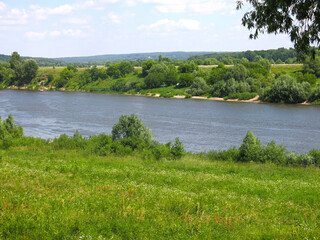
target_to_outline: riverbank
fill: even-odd
[[[227,99],[216,97],[211,97],[195,96],[187,97],[183,95],[177,95],[170,98],[180,99],[184,99],[205,100],[213,101],[228,102],[249,103],[261,103],[268,104],[268,102],[264,102],[260,100],[258,95],[251,99],[246,100],[232,99]],[[3,89],[19,90],[40,91],[51,91],[72,92],[81,92],[92,93],[92,91],[80,90],[74,90],[62,88],[58,89],[54,87],[49,88],[44,86],[38,87],[34,87],[32,88],[28,87],[8,86],[10,87],[2,88]],[[155,93],[141,94],[138,93],[134,94],[127,93],[109,92],[100,92],[98,93],[109,94],[123,95],[132,96],[142,96],[147,97],[162,98],[160,93],[153,94]],[[314,105],[311,103],[306,101],[302,103],[297,103],[297,105],[302,105],[307,106]]]

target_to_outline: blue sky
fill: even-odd
[[[108,54],[169,51],[235,51],[265,49],[272,49],[282,47],[293,47],[287,35],[261,35],[258,40],[249,40],[250,32],[241,25],[241,18],[245,11],[249,10],[251,6],[244,6],[243,10],[236,12],[236,1],[208,0],[73,0],[66,1],[58,0],[52,1],[30,0],[0,0],[0,54],[10,54],[14,51],[18,51],[23,56],[53,57],[84,56]]]

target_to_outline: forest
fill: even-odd
[[[237,58],[229,57],[220,59],[212,58],[192,60],[175,60],[159,55],[157,60],[151,59],[141,62],[141,67],[136,67],[137,61],[106,62],[104,66],[94,66],[86,68],[79,68],[73,65],[69,65],[65,68],[53,67],[45,67],[39,68],[35,60],[23,60],[18,53],[14,52],[10,58],[9,63],[0,63],[0,88],[17,87],[31,89],[79,91],[147,95],[157,95],[163,97],[172,97],[179,96],[187,98],[194,96],[201,96],[207,98],[218,97],[226,100],[231,99],[247,100],[259,96],[260,101],[274,103],[307,103],[320,104],[320,87],[319,83],[320,71],[320,60],[319,56],[305,58],[302,64],[273,64],[267,59],[257,55],[250,61],[246,58]],[[211,65],[202,65],[198,60],[206,62]]]

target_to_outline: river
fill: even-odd
[[[0,90],[0,115],[3,119],[12,114],[16,124],[23,127],[25,135],[30,135],[47,139],[57,137],[63,133],[71,135],[77,130],[84,136],[96,135],[102,133],[111,134],[112,127],[122,114],[137,114],[151,130],[155,140],[163,143],[174,141],[175,137],[179,137],[187,151],[196,152],[226,149],[233,146],[239,147],[248,129],[265,144],[273,140],[278,144],[286,145],[289,150],[301,153],[314,149],[320,149],[320,106],[287,105],[283,104],[262,104],[227,102],[219,102],[203,100],[183,99],[165,99],[135,96],[66,92],[46,92],[7,90]]]

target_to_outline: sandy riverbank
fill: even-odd
[[[260,100],[258,95],[253,98],[248,100],[230,99],[225,100],[222,98],[216,97],[206,98],[208,97],[194,96],[188,99],[201,100],[217,101],[230,102],[253,103],[266,103],[268,102],[263,102]],[[64,88],[59,89],[59,90],[52,88],[50,89],[46,87],[42,87],[37,89],[33,88],[20,87],[16,86],[11,86],[5,89],[22,90],[42,91],[61,91],[80,92],[87,92],[89,91],[77,90],[79,91],[73,90],[67,90]],[[118,95],[138,96],[145,96],[149,97],[160,98],[161,96],[160,94],[156,94],[148,93],[147,95],[137,94],[133,94],[123,93],[125,94],[120,94]],[[298,105],[312,105],[312,103],[306,101],[302,103],[298,103]],[[178,95],[173,97],[173,98],[178,99],[183,99],[187,98],[184,96]]]

